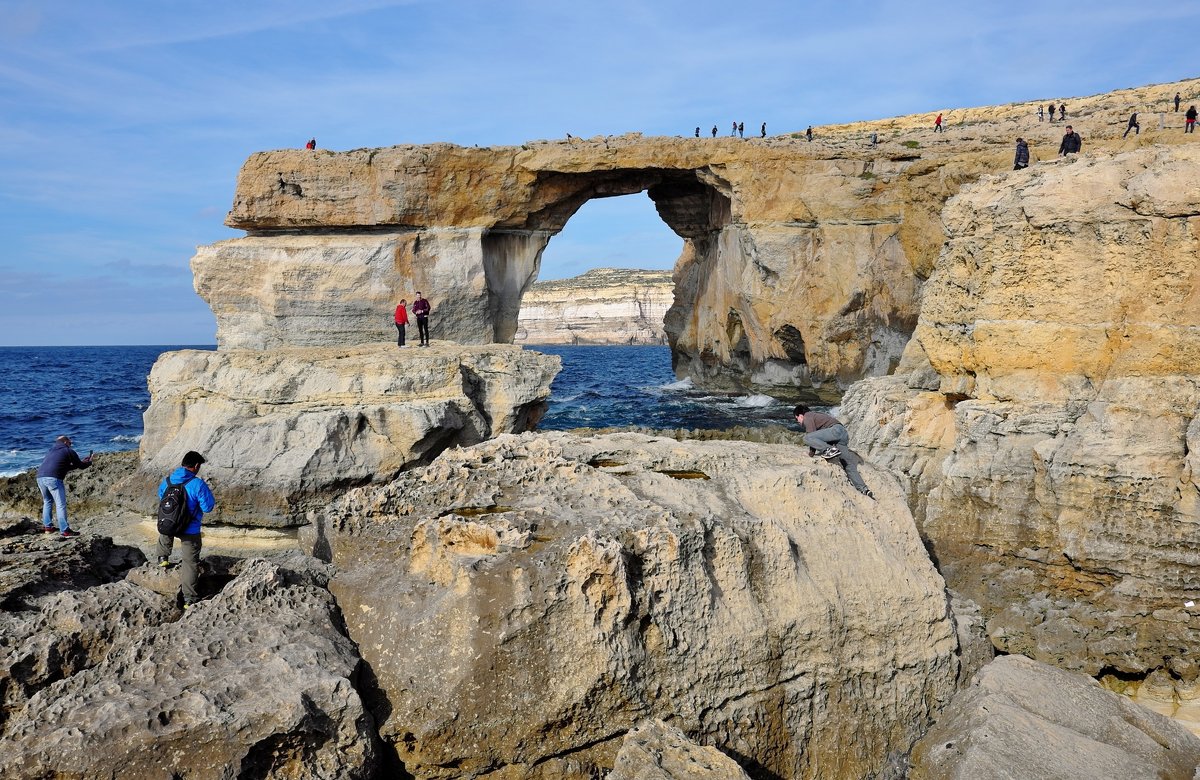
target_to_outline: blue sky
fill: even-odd
[[[1034,4],[855,0],[840,3],[772,2],[491,2],[346,0],[124,1],[0,0],[0,344],[212,343],[216,324],[192,288],[188,263],[195,246],[241,235],[223,226],[239,167],[253,151],[301,146],[312,135],[322,148],[341,149],[445,141],[468,145],[516,144],[530,139],[624,133],[683,134],[740,119],[749,131],[766,120],[770,132],[953,107],[1075,96],[1196,76],[1200,3],[1155,1]],[[570,276],[598,265],[670,268],[682,243],[662,225],[645,195],[587,203],[547,249],[542,279]]]

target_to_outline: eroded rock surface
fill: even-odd
[[[340,568],[330,585],[387,704],[378,711],[382,735],[415,777],[453,777],[487,771],[498,777],[581,777],[609,768],[626,733],[645,718],[666,718],[759,774],[795,778],[861,778],[880,771],[892,753],[904,753],[955,687],[959,649],[941,580],[929,561],[899,492],[869,467],[864,474],[881,500],[874,502],[853,491],[842,470],[798,448],[722,441],[686,442],[629,434],[591,438],[525,434],[443,453],[431,466],[404,473],[388,486],[355,490],[320,513],[302,534],[314,551]]]
[[[166,352],[156,363],[149,380],[152,401],[146,412],[138,475],[121,487],[131,501],[152,510],[156,487],[190,449],[207,457],[202,476],[213,484],[219,505],[208,521],[242,525],[287,526],[301,524],[305,512],[350,487],[390,479],[402,469],[430,460],[447,447],[473,444],[497,433],[528,430],[540,419],[561,359],[502,345],[467,348],[435,343],[431,348],[397,348],[395,344],[337,348]]]
[[[737,763],[715,748],[699,745],[689,739],[679,730],[659,720],[650,720],[639,725],[628,733],[617,755],[613,769],[607,776],[607,780],[750,780]]]
[[[238,776],[336,779],[371,777],[376,765],[374,727],[354,687],[360,661],[353,645],[341,632],[337,608],[328,592],[309,583],[306,577],[261,561],[251,562],[219,595],[192,608],[180,618],[172,601],[127,581],[54,597],[38,613],[18,618],[18,631],[6,636],[5,712],[9,715],[0,734],[0,774],[7,778],[39,778],[51,776],[132,778],[167,776],[222,778]]]
[[[1021,777],[1043,780],[1192,780],[1200,761],[1200,740],[1180,725],[1106,690],[1087,676],[1057,669],[1021,656],[999,657],[980,672],[971,686],[959,694],[913,751],[912,780],[1014,780]]]
[[[1194,697],[1200,669],[1190,651],[1200,640],[1200,611],[1189,605],[1200,591],[1200,484],[1197,479],[1200,444],[1200,262],[1200,144],[1063,160],[1023,172],[985,178],[952,201],[944,216],[951,237],[926,290],[920,321],[897,376],[862,382],[843,403],[857,445],[872,461],[905,478],[917,521],[949,586],[980,605],[997,648],[1096,676],[1105,669],[1129,678],[1163,670],[1177,682],[1179,695]]]

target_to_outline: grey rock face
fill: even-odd
[[[1104,689],[1086,675],[1063,671],[1021,656],[1004,656],[985,667],[970,687],[959,694],[913,751],[912,780],[1104,780],[1191,780],[1200,760],[1200,740],[1178,724]]]
[[[359,662],[354,646],[339,630],[338,612],[329,593],[263,560],[249,564],[219,595],[192,608],[174,622],[162,622],[166,615],[179,616],[169,601],[128,582],[60,598],[28,621],[24,641],[27,656],[47,657],[43,649],[74,640],[79,650],[77,672],[62,668],[63,676],[14,706],[0,736],[0,775],[10,779],[56,776],[131,778],[174,776],[196,778],[263,777],[316,778],[367,778],[375,769],[374,727],[353,685]],[[19,665],[9,650],[10,678]]]
[[[201,476],[212,482],[218,506],[207,522],[271,527],[301,525],[305,513],[350,487],[389,480],[402,469],[430,460],[447,447],[473,444],[497,433],[527,431],[541,418],[560,359],[500,344],[470,348],[440,344],[427,349],[378,344],[339,348],[167,352],[159,358],[150,376],[151,404],[146,412],[139,473],[121,488],[130,500],[152,513],[157,486],[189,450],[199,451],[208,459]]]
[[[854,493],[840,467],[810,458],[802,448],[720,441],[686,442],[629,434],[584,439],[563,434],[525,434],[444,453],[432,465],[403,474],[387,487],[355,489],[314,518],[301,537],[340,568],[330,585],[388,706],[378,709],[382,735],[416,778],[455,777],[488,771],[504,777],[583,777],[611,766],[624,735],[645,718],[665,717],[760,774],[794,778],[859,778],[877,775],[895,752],[905,753],[955,687],[959,650],[941,581],[921,545],[901,495],[867,469],[878,503]]]
[[[607,780],[748,780],[748,776],[737,763],[714,748],[701,746],[690,740],[681,731],[658,720],[651,720],[643,723],[628,733],[617,756],[613,771],[607,775]]]

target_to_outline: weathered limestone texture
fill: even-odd
[[[1200,760],[1200,740],[1174,721],[1148,711],[1121,696],[1108,692],[1087,676],[1057,669],[1021,656],[999,657],[980,672],[971,686],[959,694],[913,751],[911,780],[1111,780],[1192,780]]]
[[[613,769],[607,776],[607,780],[749,780],[748,776],[737,763],[713,747],[701,746],[689,740],[683,732],[659,720],[647,720],[628,733],[617,755]]]
[[[841,469],[798,448],[727,441],[683,442],[634,434],[584,438],[563,434],[502,436],[474,447],[444,452],[432,465],[404,473],[390,485],[355,490],[314,515],[301,535],[317,556],[329,559],[340,569],[329,585],[388,705],[377,713],[382,735],[414,777],[447,778],[485,772],[495,777],[589,777],[612,766],[624,735],[646,718],[667,718],[704,744],[720,749],[758,776],[830,779],[880,777],[892,756],[904,754],[955,689],[959,650],[943,584],[920,542],[902,495],[868,466],[878,503],[854,492]]]
[[[152,401],[146,412],[139,475],[126,490],[152,509],[156,487],[190,449],[207,457],[202,476],[214,482],[219,505],[211,520],[242,525],[285,526],[302,524],[305,512],[351,486],[388,481],[404,468],[429,461],[448,447],[474,444],[497,433],[528,430],[540,419],[561,359],[500,344],[466,348],[435,342],[432,347],[399,349],[394,345],[256,350],[181,351],[162,355],[148,378]]]
[[[842,405],[860,447],[871,461],[905,477],[914,512],[949,587],[980,605],[996,648],[1095,676],[1105,669],[1126,678],[1161,670],[1183,698],[1195,698],[1200,669],[1192,651],[1200,640],[1200,583],[1200,454],[1200,206],[1200,144],[1085,156],[981,180],[952,200],[944,215],[950,238],[924,294],[920,321],[897,376],[862,382]]]
[[[673,301],[673,284],[670,271],[654,271],[600,268],[569,279],[535,283],[523,297],[514,342],[525,344],[667,344],[663,318]]]
[[[374,726],[353,685],[360,661],[353,644],[339,631],[340,619],[330,593],[266,561],[251,562],[219,595],[194,607],[180,618],[171,601],[126,581],[53,597],[33,616],[11,616],[21,624],[15,634],[5,631],[7,673],[24,684],[20,698],[6,694],[5,712],[10,714],[0,732],[0,776],[7,778],[83,777],[139,778],[167,776],[196,778],[273,777],[336,779],[372,777],[377,764]]]

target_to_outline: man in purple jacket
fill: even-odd
[[[795,418],[805,432],[804,442],[816,456],[840,461],[853,487],[868,498],[874,498],[873,494],[865,484],[857,469],[858,457],[848,446],[848,432],[842,423],[830,415],[813,411],[804,405],[797,405],[794,410]]]
[[[201,532],[203,515],[215,509],[215,498],[207,484],[196,475],[205,459],[196,451],[189,451],[184,456],[180,467],[175,469],[161,484],[158,493],[160,501],[168,487],[168,482],[173,485],[183,484],[188,499],[188,509],[192,519],[185,531],[179,535],[182,556],[181,575],[181,586],[185,611],[199,600],[197,589],[199,558],[201,550]],[[159,533],[157,552],[159,565],[164,568],[169,567],[174,537]]]
[[[66,496],[64,479],[67,473],[73,470],[89,468],[92,462],[92,454],[82,459],[78,455],[71,447],[72,441],[68,436],[63,435],[56,437],[56,442],[46,455],[37,472],[37,482],[43,501],[43,532],[52,534],[55,529],[51,513],[52,506],[57,511],[58,529],[61,537],[67,539],[79,536],[78,532],[71,529],[68,522]]]

